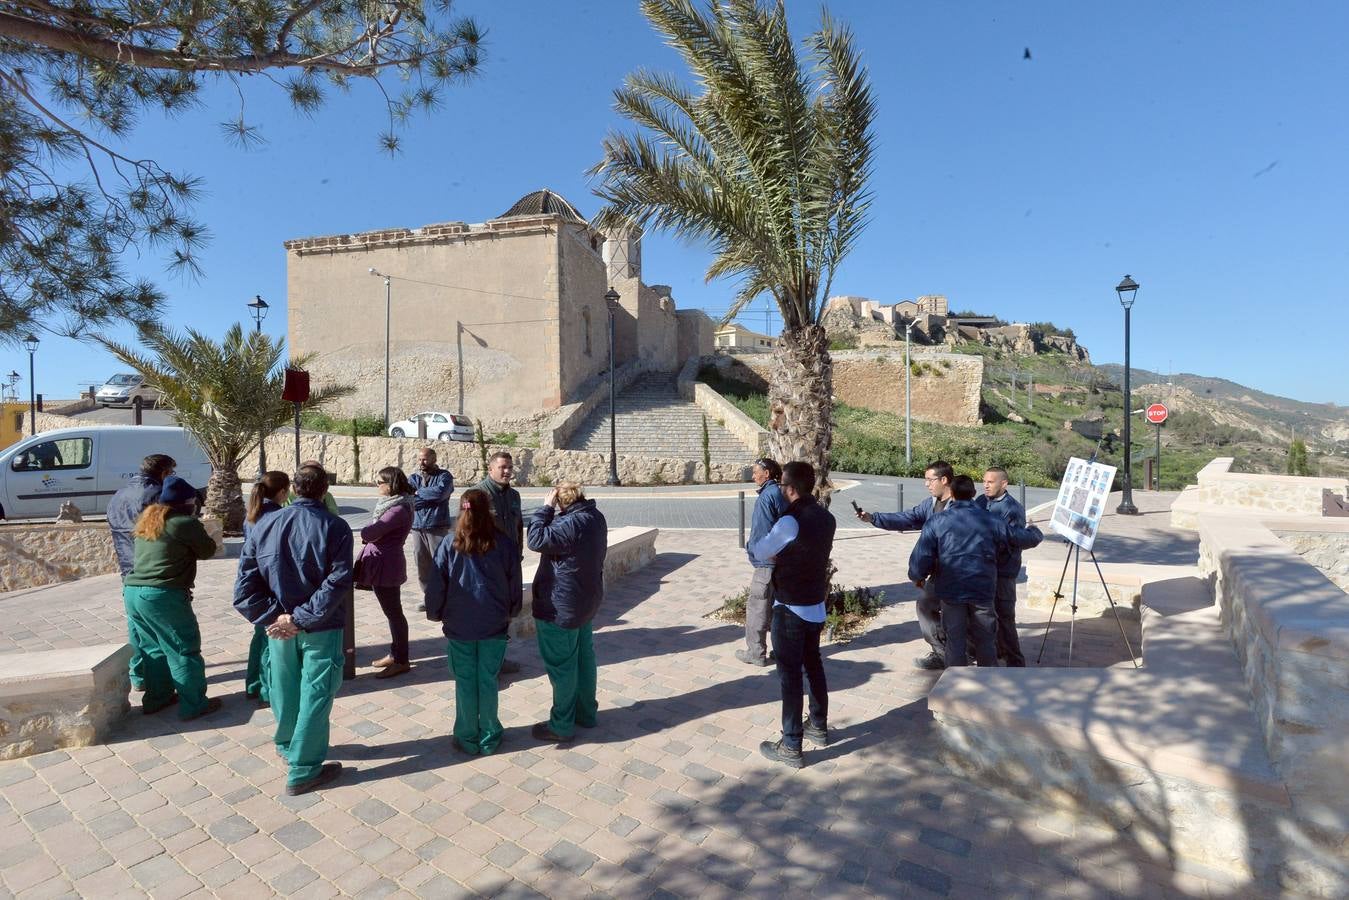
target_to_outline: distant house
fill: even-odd
[[[737,324],[732,323],[717,330],[714,335],[714,346],[719,349],[736,349],[744,351],[763,352],[769,352],[779,344],[779,339],[752,331]]]

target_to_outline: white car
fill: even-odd
[[[408,419],[393,423],[387,433],[393,437],[416,437],[419,433],[419,422],[425,420],[427,437],[433,440],[471,442],[475,441],[475,432],[473,420],[467,416],[438,412],[422,412]]]
[[[133,373],[120,373],[113,376],[96,391],[95,400],[100,406],[130,406],[134,404],[134,398],[139,396],[146,407],[157,406],[161,397],[159,391],[145,383],[142,375]]]

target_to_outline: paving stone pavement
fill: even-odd
[[[841,535],[834,552],[842,583],[884,586],[890,603],[863,637],[825,648],[831,691],[831,745],[806,752],[808,766],[799,772],[767,762],[756,749],[778,729],[778,692],[773,670],[746,667],[733,658],[742,630],[704,616],[750,578],[733,531],[662,531],[654,563],[611,589],[596,624],[600,717],[570,748],[539,746],[528,727],[545,716],[550,693],[535,646],[514,641],[509,652],[524,668],[505,685],[500,703],[506,735],[498,755],[468,760],[453,754],[447,741],[454,703],[439,631],[419,616],[406,593],[416,668],[396,681],[375,680],[368,663],[385,652],[386,624],[369,594],[358,594],[359,678],[344,684],[334,706],[331,756],[349,767],[335,787],[299,798],[280,797],[285,773],[270,744],[271,714],[243,698],[240,684],[250,629],[228,606],[234,564],[226,559],[203,564],[196,597],[212,693],[226,698],[220,714],[192,723],[131,713],[110,743],[0,763],[0,895],[23,897],[461,897],[947,896],[954,897],[1234,896],[1236,889],[1148,858],[1130,836],[1051,815],[963,782],[943,768],[925,696],[936,678],[909,665],[921,648],[911,586],[899,585],[913,536],[873,531]],[[125,635],[117,578],[106,577],[0,598],[0,652],[123,640]],[[1096,643],[1079,643],[1078,659],[1128,665],[1107,628]],[[1050,651],[1061,652],[1060,633],[1053,632]]]

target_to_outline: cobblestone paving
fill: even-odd
[[[225,559],[204,564],[196,596],[213,693],[226,698],[221,713],[195,723],[132,714],[109,745],[49,753],[0,765],[0,893],[19,896],[296,897],[610,896],[614,897],[863,896],[1037,897],[1234,895],[1234,888],[1151,860],[1129,835],[1088,826],[964,784],[944,769],[925,697],[935,678],[909,666],[921,648],[910,586],[898,586],[912,537],[879,532],[848,534],[834,549],[842,583],[884,585],[891,603],[862,638],[826,649],[831,695],[831,747],[807,751],[807,768],[792,771],[761,759],[756,747],[778,729],[777,683],[772,670],[746,667],[732,657],[741,629],[704,617],[750,576],[733,531],[662,532],[655,562],[610,591],[596,626],[601,720],[567,749],[539,746],[529,738],[529,725],[545,716],[550,694],[535,647],[514,642],[509,653],[525,667],[502,691],[504,739],[499,755],[465,761],[449,750],[453,697],[438,631],[412,611],[414,671],[395,682],[373,680],[368,664],[385,651],[386,625],[370,595],[358,595],[359,678],[344,685],[334,707],[332,756],[350,768],[332,789],[296,798],[281,798],[285,770],[270,746],[271,715],[241,697],[241,676],[249,630],[227,605],[234,565]],[[0,652],[124,640],[117,580],[105,577],[0,599]],[[1080,622],[1078,660],[1128,664],[1108,629],[1084,644]],[[1025,639],[1039,641],[1035,622],[1027,622]],[[1058,630],[1051,635],[1051,652],[1062,652]]]

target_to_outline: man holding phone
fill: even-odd
[[[857,518],[879,528],[896,531],[920,531],[927,521],[944,510],[951,499],[951,486],[954,475],[952,465],[940,459],[930,464],[924,471],[925,485],[930,495],[924,501],[908,510],[892,513],[867,513],[853,504]],[[922,587],[923,595],[916,605],[917,616],[923,636],[930,646],[930,653],[913,661],[917,668],[928,670],[940,670],[946,667],[946,640],[941,618],[941,605],[930,579]]]

